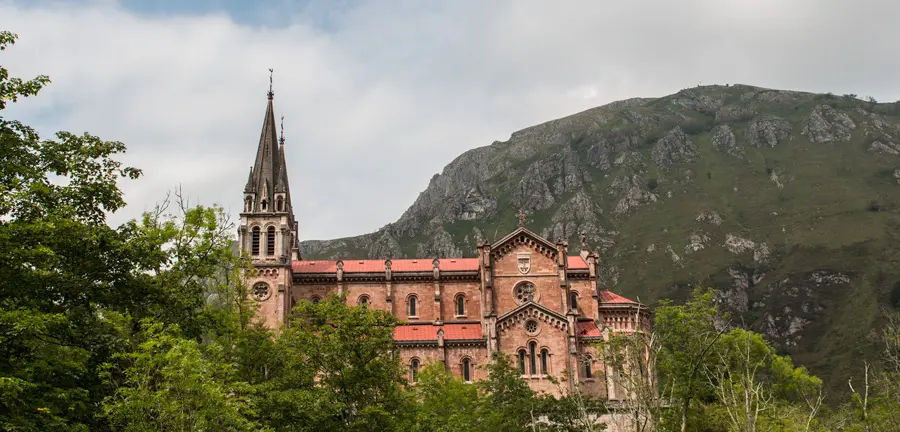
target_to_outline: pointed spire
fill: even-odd
[[[280,175],[279,170],[283,164],[281,154],[279,150],[275,117],[274,116],[272,81],[270,74],[270,89],[268,93],[268,101],[255,161],[252,169],[251,180],[247,183],[252,187],[250,192],[257,193],[255,205],[264,199],[269,203],[274,203],[273,193]]]
[[[251,166],[249,172],[249,174],[247,182],[245,186],[244,192],[247,193],[251,193],[254,191],[253,188],[253,166]]]

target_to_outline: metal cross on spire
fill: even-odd
[[[268,99],[272,100],[274,96],[273,87],[273,72],[274,72],[273,68],[269,68],[270,76],[270,85],[268,93],[267,92]]]
[[[520,227],[524,227],[526,215],[522,209],[520,209],[518,215],[517,213],[518,221],[518,226]]]
[[[281,118],[280,129],[280,133],[279,144],[283,146],[285,141],[284,134],[284,130],[283,123],[284,117],[282,114]]]

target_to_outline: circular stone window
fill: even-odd
[[[531,319],[527,321],[526,321],[524,327],[525,325],[525,331],[530,335],[534,335],[538,333],[540,328],[538,322],[535,320]]]
[[[259,282],[254,284],[252,290],[252,294],[257,301],[262,301],[267,299],[270,295],[270,290],[268,285],[264,282]]]
[[[517,303],[521,305],[529,301],[536,302],[539,298],[536,288],[534,284],[526,281],[519,284],[514,288],[514,295]]]

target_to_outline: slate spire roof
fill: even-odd
[[[251,168],[245,189],[245,193],[255,193],[256,197],[254,204],[254,209],[262,199],[267,199],[269,203],[274,203],[274,193],[286,193],[286,209],[290,208],[290,197],[287,172],[284,153],[283,127],[281,140],[279,140],[273,105],[274,93],[271,86],[271,76],[270,78],[270,87],[267,95],[268,99],[255,161]]]

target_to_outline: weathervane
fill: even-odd
[[[526,215],[523,210],[520,209],[518,214],[517,216],[519,221],[518,226],[520,227],[524,227]]]
[[[273,68],[269,68],[270,76],[270,85],[269,90],[267,94],[269,99],[273,99],[274,94],[273,89],[273,72],[274,72]]]
[[[282,114],[281,118],[280,131],[280,136],[279,141],[282,146],[283,146],[285,141],[284,134],[284,130],[283,123],[284,117]]]

